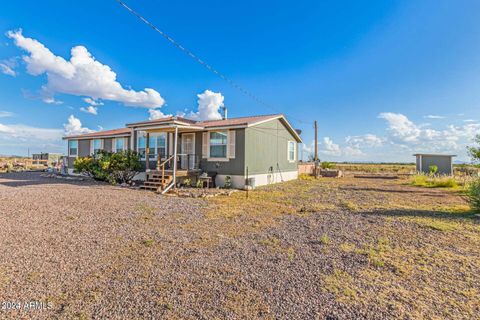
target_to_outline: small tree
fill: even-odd
[[[430,165],[432,166],[429,166],[429,173],[431,176],[435,175],[438,171],[438,166],[434,165]]]
[[[467,147],[468,152],[473,162],[480,162],[480,146],[476,147],[469,147],[471,146]],[[480,145],[480,134],[478,134],[474,139],[475,144]]]
[[[118,183],[129,183],[141,168],[140,158],[136,152],[129,150],[116,153],[101,151],[92,156],[77,158],[74,163],[74,168],[76,172],[81,173],[101,181],[107,181],[113,184]]]
[[[141,166],[139,155],[135,151],[127,150],[111,154],[110,163],[110,169],[112,170],[112,174],[115,178],[115,180],[121,183],[129,183],[140,170]]]

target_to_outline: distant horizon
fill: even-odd
[[[5,2],[0,18],[0,154],[26,154],[28,148],[32,151],[65,152],[66,147],[61,137],[66,134],[78,134],[121,127],[126,123],[179,115],[198,120],[219,119],[222,107],[227,106],[230,117],[277,113],[283,113],[295,128],[301,129],[304,142],[300,147],[305,157],[314,150],[313,120],[318,120],[318,145],[320,157],[328,161],[363,161],[408,162],[414,152],[457,153],[457,161],[469,162],[466,148],[480,131],[480,18],[480,2],[422,1],[370,1],[368,7],[358,1],[336,2],[302,1],[283,5],[272,1],[256,2],[248,0],[238,3],[225,2],[210,6],[192,1],[160,4],[152,0],[124,1],[176,41],[174,45],[114,1],[84,0],[72,10],[70,3],[56,3],[54,9],[42,2],[28,0],[20,2]],[[96,21],[91,24],[77,21]]]

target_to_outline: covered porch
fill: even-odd
[[[135,145],[135,150],[139,153],[145,169],[145,184],[143,188],[158,191],[164,193],[171,189],[176,187],[177,179],[181,177],[194,176],[198,176],[201,172],[200,166],[201,152],[197,146],[201,138],[201,134],[197,135],[203,128],[188,124],[178,123],[174,120],[163,124],[158,124],[153,127],[140,126],[134,130],[132,145]]]

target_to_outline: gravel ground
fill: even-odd
[[[71,319],[139,319],[168,318],[201,319],[275,318],[286,319],[390,319],[433,318],[472,319],[479,315],[480,259],[478,222],[468,218],[440,221],[451,229],[439,230],[431,220],[440,208],[465,206],[462,197],[441,191],[413,188],[390,181],[353,181],[342,179],[286,183],[252,192],[246,205],[241,191],[229,197],[198,199],[161,196],[150,192],[126,189],[88,181],[61,181],[42,177],[37,172],[0,175],[0,291],[0,302],[20,302],[22,310],[0,310],[0,318]],[[24,302],[44,302],[35,310],[24,310]],[[413,215],[412,204],[419,208]]]

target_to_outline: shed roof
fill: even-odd
[[[417,153],[412,155],[417,156],[438,156],[451,157],[455,157],[458,155],[448,154],[443,154],[427,153]]]

